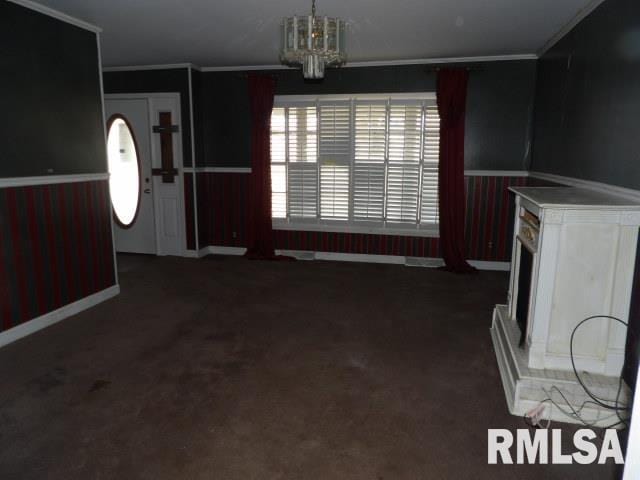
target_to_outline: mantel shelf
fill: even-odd
[[[619,210],[636,210],[640,209],[640,202],[627,198],[585,188],[567,187],[510,187],[511,191],[532,203],[540,208],[569,209],[580,209]]]

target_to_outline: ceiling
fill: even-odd
[[[348,21],[347,51],[351,62],[534,54],[594,0],[317,0],[317,14],[342,17]],[[101,27],[103,61],[105,66],[158,64],[190,62],[202,66],[274,65],[278,63],[279,26],[283,16],[309,14],[311,0],[37,0],[42,4]]]

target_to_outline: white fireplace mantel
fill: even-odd
[[[640,202],[584,188],[562,187],[514,187],[516,208],[508,305],[495,307],[492,335],[510,407],[518,413],[536,403],[538,389],[548,388],[559,381],[570,382],[564,386],[578,399],[582,398],[576,384],[572,369],[569,346],[571,335],[575,327],[585,318],[596,315],[608,315],[628,321],[640,222]],[[575,335],[574,354],[577,368],[589,375],[596,385],[602,385],[607,398],[615,397],[617,383],[624,361],[626,328],[615,320],[597,319],[584,324]],[[518,345],[522,330],[518,325],[518,318],[524,327],[524,345]]]

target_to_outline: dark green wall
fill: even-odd
[[[0,0],[0,103],[2,110],[0,125],[0,177],[37,176],[52,174],[100,173],[106,171],[106,157],[103,124],[96,34],[7,1]]]
[[[606,183],[640,190],[640,3],[636,0],[607,0],[539,59],[536,99],[532,170]],[[636,260],[634,291],[632,296],[628,339],[624,375],[629,384],[634,384],[639,355],[640,321],[640,254]]]
[[[535,138],[533,152],[532,170],[602,182],[640,190],[640,2],[636,0],[607,0],[578,25],[539,60],[535,116]]]
[[[536,61],[507,61],[477,64],[471,72],[467,105],[466,160],[466,169],[523,170],[528,166],[536,65]],[[203,72],[201,76],[202,133],[203,148],[197,165],[216,166],[245,167],[250,165],[250,123],[246,72]],[[412,65],[406,66],[328,69],[322,82],[304,82],[300,70],[279,70],[259,72],[277,77],[277,95],[418,92],[435,90],[434,66]]]
[[[121,93],[161,93],[176,92],[180,93],[181,103],[183,162],[184,166],[191,166],[192,161],[191,142],[191,121],[189,91],[189,70],[185,68],[170,69],[104,72],[104,90],[106,94]]]

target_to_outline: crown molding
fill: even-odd
[[[352,62],[347,64],[346,67],[357,68],[361,67],[384,66],[426,65],[458,63],[476,63],[500,61],[510,61],[535,60],[538,58],[536,54],[514,54],[512,55],[474,56],[464,57],[448,57],[436,58],[416,59],[377,61]]]
[[[552,37],[549,39],[537,53],[538,58],[540,58],[573,29],[577,25],[606,0],[591,0],[592,1],[582,9],[566,24]]]
[[[86,30],[92,31],[96,34],[102,32],[101,28],[94,25],[61,12],[29,0],[7,0],[16,4],[59,20]]]
[[[538,58],[536,54],[519,54],[515,55],[477,56],[463,57],[450,57],[436,58],[375,61],[349,62],[340,68],[352,68],[394,66],[419,65],[448,64],[453,63],[475,63],[501,61],[535,60]],[[270,65],[254,65],[234,66],[202,67],[200,71],[207,72],[242,71],[253,70],[286,70],[292,68],[281,64],[274,64]]]
[[[141,65],[121,66],[103,67],[103,72],[133,71],[148,70],[156,70],[179,69],[192,69],[200,71],[200,67],[194,64],[190,63],[174,63],[172,64],[163,64]]]
[[[377,61],[351,62],[340,68],[352,68],[386,66],[425,65],[459,63],[475,63],[501,61],[536,60],[538,57],[534,54],[519,54],[516,55],[482,56],[460,57],[454,57],[423,59],[411,59],[401,60]],[[188,68],[204,72],[222,72],[245,71],[276,70],[288,70],[292,68],[281,64],[259,65],[217,66],[201,67],[192,63],[173,63],[171,64],[137,65],[104,67],[102,71],[109,72],[120,71],[153,70]]]

